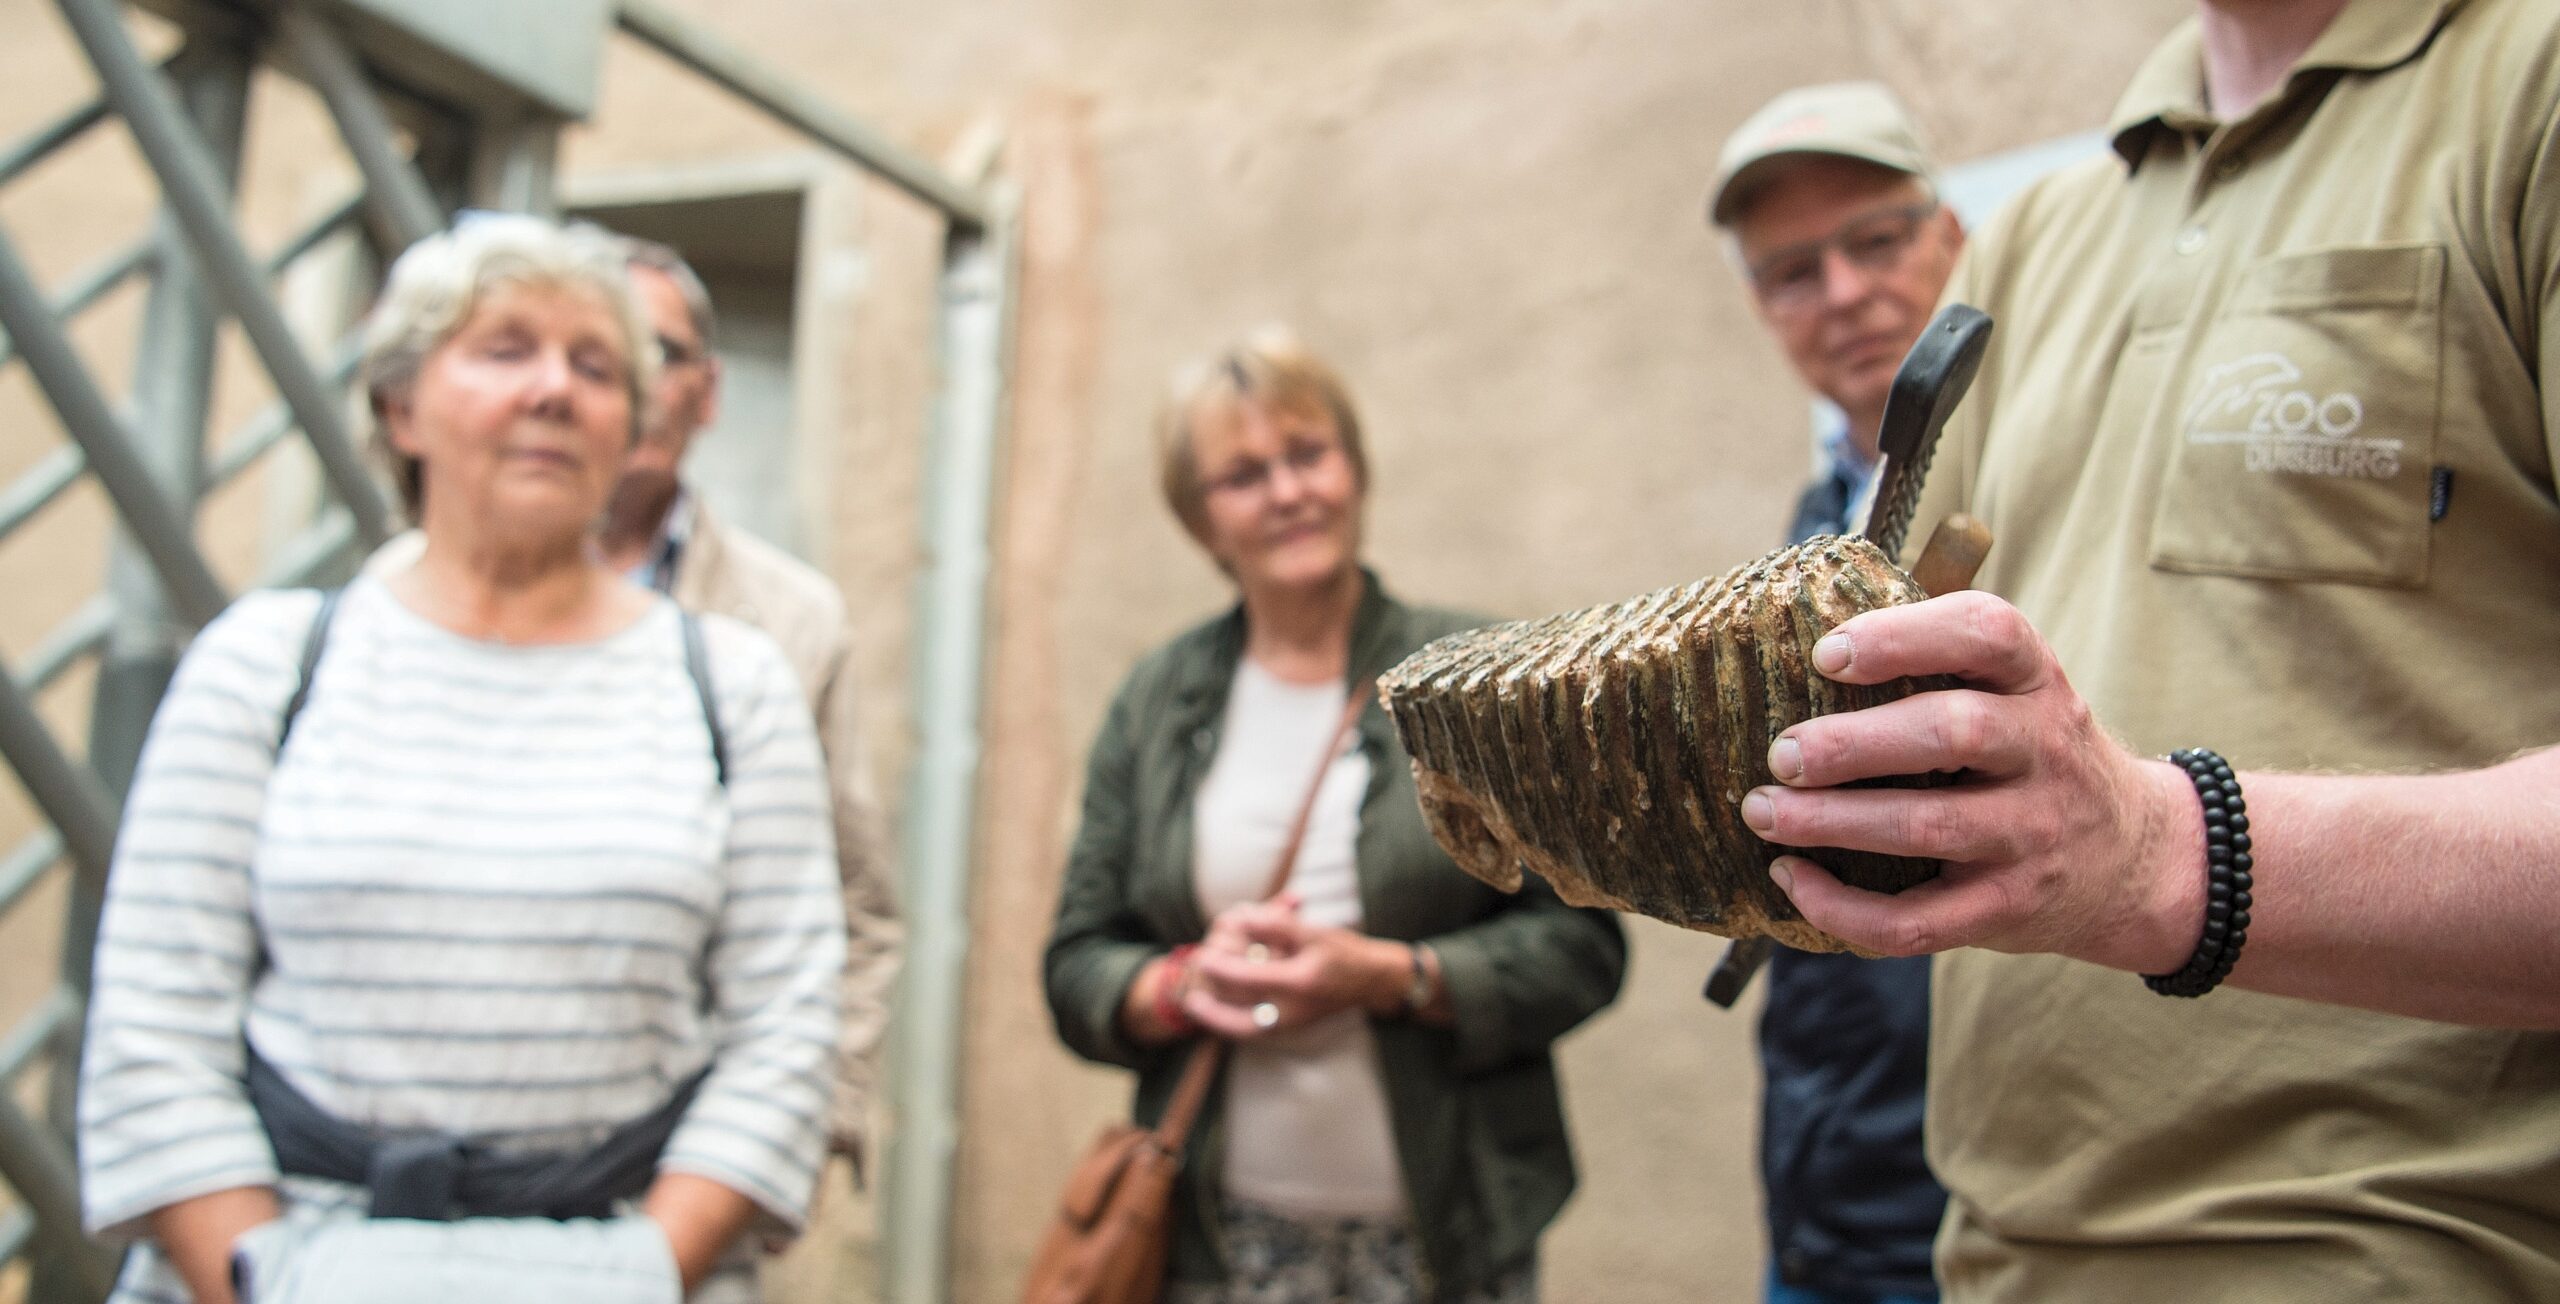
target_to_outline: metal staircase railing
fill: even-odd
[[[361,231],[379,258],[438,228],[457,205],[546,207],[561,117],[529,103],[510,115],[434,99],[359,44],[348,0],[138,0],[180,25],[184,46],[155,64],[136,48],[117,0],[54,0],[100,87],[98,96],[0,148],[0,188],[15,182],[114,119],[132,136],[162,205],[149,231],[46,291],[0,226],[0,367],[23,366],[69,439],[0,487],[0,547],[88,482],[105,491],[117,521],[104,586],[0,670],[0,756],[32,802],[42,826],[0,854],[0,917],[23,912],[58,869],[69,879],[58,981],[13,1027],[0,1028],[0,1178],[16,1206],[0,1212],[0,1264],[25,1255],[34,1266],[30,1298],[53,1303],[103,1299],[115,1256],[81,1235],[71,1110],[94,936],[120,808],[146,729],[188,638],[233,595],[198,544],[198,506],[301,436],[329,497],[249,578],[255,586],[301,584],[343,573],[394,524],[345,415],[357,357],[351,334],[315,352],[295,336],[272,286],[335,236]],[[940,1299],[956,1124],[956,1058],[990,527],[1013,305],[1013,204],[1005,187],[947,176],[693,21],[651,0],[622,0],[599,11],[621,31],[910,194],[946,218],[930,448],[914,713],[921,748],[906,810],[910,967],[897,1088],[903,1132],[889,1180],[892,1299]],[[262,62],[306,82],[325,108],[362,185],[260,257],[234,221],[249,94]],[[70,342],[70,325],[137,278],[149,284],[122,406]],[[217,333],[226,319],[247,339],[274,400],[217,439],[210,427]],[[73,749],[44,722],[36,700],[86,662],[97,666],[86,746]],[[42,1109],[29,1110],[26,1079],[47,1066]]]

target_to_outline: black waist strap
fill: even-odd
[[[307,1098],[253,1049],[247,1052],[246,1087],[283,1172],[361,1185],[371,1192],[370,1217],[445,1221],[460,1217],[602,1218],[611,1216],[614,1201],[641,1195],[653,1178],[660,1155],[708,1073],[708,1068],[682,1083],[669,1100],[651,1112],[615,1128],[599,1145],[581,1154],[494,1152],[455,1137],[431,1134],[384,1137],[331,1114]]]

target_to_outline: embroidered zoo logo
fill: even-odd
[[[2304,386],[2302,369],[2282,353],[2261,352],[2208,369],[2183,420],[2187,441],[2197,444],[2239,444],[2246,472],[2314,475],[2388,480],[2399,474],[2402,440],[2361,434],[2366,414],[2363,398],[2349,390],[2320,393],[2317,386]]]

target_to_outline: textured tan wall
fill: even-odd
[[[2177,7],[2160,3],[2064,16],[2025,4],[1764,7],[1685,3],[1312,4],[1244,9],[1171,3],[1086,6],[1032,27],[1024,49],[1052,52],[1037,95],[1014,98],[1014,168],[1031,195],[1021,397],[1009,497],[989,779],[986,871],[978,883],[956,1299],[1005,1299],[1059,1174],[1093,1126],[1124,1105],[1124,1079],[1076,1066],[1055,1049],[1032,984],[1081,756],[1111,686],[1139,652],[1225,601],[1222,587],[1152,500],[1145,427],[1155,389],[1169,366],[1262,319],[1290,320],[1343,363],[1376,434],[1372,556],[1405,593],[1515,615],[1604,600],[1730,566],[1772,544],[1803,466],[1801,398],[1752,321],[1697,208],[1717,141],[1765,97],[1797,81],[1879,75],[1900,88],[1955,158],[2087,128]],[[1558,1300],[1692,1301],[1752,1298],[1760,1268],[1750,1015],[1714,1013],[1696,994],[1717,942],[1639,924],[1628,995],[1563,1049],[1585,1185],[1548,1242],[1547,1292]]]
[[[990,116],[1008,131],[1003,167],[1026,189],[1023,310],[1003,502],[972,957],[954,1299],[1006,1300],[1060,1176],[1089,1132],[1125,1105],[1123,1079],[1072,1063],[1052,1041],[1035,976],[1086,743],[1114,682],[1138,654],[1226,599],[1151,495],[1145,423],[1157,384],[1170,366],[1257,322],[1289,320],[1343,364],[1374,432],[1373,558],[1409,596],[1518,615],[1599,601],[1724,568],[1772,544],[1804,464],[1802,399],[1756,327],[1697,209],[1717,140],[1766,96],[1799,81],[1878,75],[1903,92],[1951,159],[2090,127],[2181,0],[2058,9],[2021,0],[1839,0],[1789,7],[1716,0],[1340,0],[1207,4],[1192,0],[675,0],[757,53],[930,154]],[[1715,942],[1639,923],[1628,995],[1563,1048],[1585,1185],[1547,1245],[1549,1299],[1650,1301],[1749,1299],[1759,1269],[1750,1021],[1696,998]],[[828,559],[863,617],[876,751],[894,788],[911,748],[896,689],[906,676],[935,223],[900,196],[872,185],[822,218],[846,248],[855,306],[832,348],[837,526]],[[652,54],[619,43],[608,57],[602,112],[566,149],[571,170],[655,166],[799,148],[789,134],[725,102]],[[112,130],[41,187],[0,196],[0,219],[56,281],[147,211],[129,149]],[[15,656],[95,582],[100,513],[91,493],[37,541],[0,546],[0,646]],[[262,88],[248,209],[271,236],[346,175],[305,96]],[[70,103],[87,83],[49,4],[0,0],[0,131],[14,133]],[[786,1299],[858,1298],[865,1216],[795,1262]],[[0,477],[29,464],[55,437],[16,373],[0,375]],[[131,295],[95,329],[106,360],[139,306]],[[226,371],[226,412],[262,398],[252,372]],[[207,530],[238,558],[255,531],[227,516]],[[86,691],[73,685],[47,703],[73,724]],[[0,840],[19,825],[0,790]]]

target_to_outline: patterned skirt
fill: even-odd
[[[1231,1276],[1224,1284],[1169,1282],[1163,1304],[1418,1304],[1427,1299],[1427,1273],[1410,1223],[1402,1219],[1303,1218],[1231,1200],[1225,1203],[1219,1223]],[[1463,1296],[1467,1304],[1537,1304],[1536,1273],[1533,1261],[1510,1270]]]

